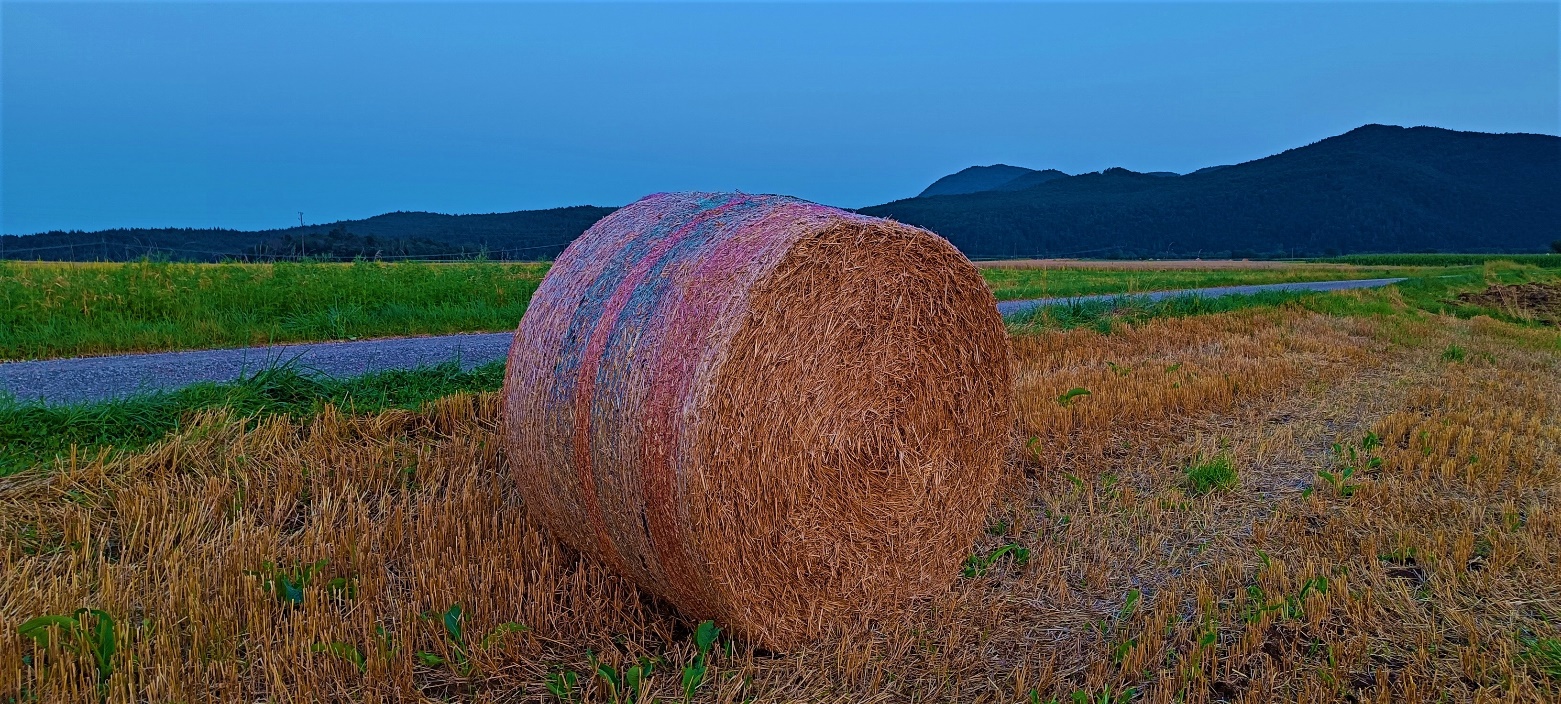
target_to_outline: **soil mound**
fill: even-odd
[[[1518,317],[1531,319],[1549,325],[1561,325],[1561,285],[1546,283],[1532,282],[1513,285],[1494,285],[1482,292],[1460,294],[1457,298],[1458,302],[1500,309]]]

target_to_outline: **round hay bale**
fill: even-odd
[[[507,449],[527,509],[565,543],[602,561],[695,620],[712,618],[753,642],[782,651],[845,621],[884,613],[951,584],[986,515],[1009,441],[1012,401],[1009,343],[993,297],[978,271],[948,241],[921,229],[777,195],[654,194],[605,217],[567,248],[541,283],[520,325],[509,357],[504,393]]]

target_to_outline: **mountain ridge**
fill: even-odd
[[[1014,180],[1037,172],[1036,170],[999,163],[985,166],[971,166],[938,179],[925,188],[917,197],[925,197],[943,195],[956,195],[991,190]]]
[[[866,214],[894,218],[938,232],[973,257],[1038,256],[1323,256],[1353,252],[1443,251],[1544,251],[1561,225],[1561,137],[1523,133],[1498,134],[1370,124],[1267,157],[1173,177],[1138,173],[1119,168],[1055,179],[1026,188],[906,199],[858,210]]]
[[[1117,167],[1077,175],[999,164],[971,167],[936,180],[959,193],[932,193],[862,208],[857,212],[894,218],[939,232],[972,258],[1048,256],[1141,257],[1194,256],[1210,257],[1315,256],[1367,252],[1541,252],[1561,234],[1561,137],[1540,134],[1463,132],[1432,127],[1401,127],[1371,124],[1245,163],[1205,167],[1186,174],[1140,173]],[[462,215],[400,211],[353,220],[257,231],[216,228],[126,228],[0,236],[0,259],[122,260],[151,255],[196,261],[314,257],[441,258],[484,254],[495,259],[544,259],[554,257],[575,237],[615,208],[573,206],[553,209]]]

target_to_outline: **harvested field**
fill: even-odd
[[[1082,329],[1016,338],[1020,425],[1029,449],[1009,462],[983,536],[953,589],[923,602],[907,620],[847,627],[782,655],[721,638],[701,657],[694,627],[593,560],[564,548],[527,516],[510,480],[495,395],[446,397],[421,412],[248,421],[217,411],[147,452],[105,460],[77,457],[47,475],[17,475],[0,486],[0,701],[184,700],[385,701],[420,699],[495,701],[893,701],[1039,702],[1088,701],[1555,701],[1561,682],[1561,376],[1556,333],[1482,318],[1328,316],[1288,307],[1152,322],[1107,334]],[[89,607],[113,616],[116,649],[101,668],[85,638],[55,636],[42,647],[15,629],[24,619]],[[639,686],[627,694],[628,672],[638,665]]]
[[[1460,294],[1457,298],[1458,302],[1497,309],[1519,319],[1528,319],[1548,325],[1561,325],[1561,286],[1554,283],[1532,282],[1520,284],[1506,285],[1496,284],[1481,292]]]

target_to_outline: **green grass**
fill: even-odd
[[[385,371],[345,380],[307,375],[290,366],[269,368],[237,382],[219,384],[203,383],[172,392],[140,395],[104,402],[66,406],[0,400],[0,477],[45,464],[60,456],[94,457],[106,447],[125,452],[139,450],[186,425],[198,412],[225,407],[238,416],[257,417],[284,415],[301,418],[315,415],[328,403],[355,414],[370,414],[390,408],[416,409],[427,402],[456,393],[498,390],[502,384],[504,362],[496,361],[463,372],[455,362],[417,369]]]
[[[358,263],[194,264],[144,261],[125,264],[0,263],[0,359],[29,359],[127,352],[248,346],[260,344],[514,329],[548,266],[540,263]]]
[[[1561,254],[1361,254],[1314,260],[1320,263],[1365,266],[1394,266],[1439,267],[1470,265],[1482,265],[1488,262],[1504,261],[1546,268],[1561,268]]]
[[[1204,270],[1182,269],[1146,270],[1075,268],[1061,269],[982,267],[981,272],[999,300],[1018,300],[1098,294],[1135,293],[1192,288],[1335,280],[1383,278],[1420,275],[1426,272],[1387,267],[1326,266],[1314,264],[1300,264],[1277,269],[1212,269]]]
[[[1199,495],[1205,494],[1218,490],[1227,490],[1234,487],[1238,481],[1238,475],[1229,458],[1223,454],[1197,463],[1185,469],[1187,487],[1191,493]]]
[[[1552,638],[1525,639],[1523,651],[1517,659],[1533,668],[1546,678],[1561,684],[1561,638]]]

